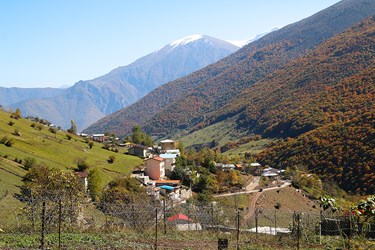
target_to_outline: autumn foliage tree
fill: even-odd
[[[34,164],[23,178],[23,184],[21,187],[21,193],[16,196],[25,204],[24,213],[31,222],[33,227],[38,225],[40,215],[43,211],[44,222],[49,221],[48,225],[50,226],[57,225],[59,220],[61,220],[69,224],[74,224],[78,222],[78,217],[84,197],[84,188],[80,182],[79,177],[73,172],[66,172],[56,169],[51,169],[44,165]],[[61,211],[58,213],[55,211]]]

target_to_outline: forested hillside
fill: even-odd
[[[375,192],[375,104],[375,15],[345,32],[334,37],[308,55],[291,63],[263,81],[256,84],[247,90],[234,102],[220,111],[222,116],[232,113],[239,109],[241,113],[237,125],[254,132],[260,133],[267,137],[288,137],[287,139],[261,154],[260,158],[262,163],[281,168],[300,166],[306,167],[318,174],[325,180],[333,180],[346,190],[362,194]]]
[[[239,51],[220,61],[188,76],[169,83],[155,90],[136,103],[100,120],[88,128],[85,132],[102,131],[110,131],[122,135],[127,134],[135,123],[142,125],[148,133],[161,136],[171,135],[182,132],[189,132],[194,126],[199,125],[206,121],[207,115],[228,104],[235,100],[240,93],[253,84],[284,66],[292,60],[305,54],[328,38],[346,29],[355,23],[375,13],[375,2],[367,0],[354,1],[350,0],[344,0],[335,5],[301,21],[269,34],[239,50]]]
[[[352,114],[348,110],[359,112],[359,107],[367,109],[373,97],[367,93],[363,97],[343,95],[334,91],[337,84],[351,81],[362,75],[369,76],[374,69],[375,57],[375,24],[374,19],[370,18],[329,40],[307,55],[290,63],[282,69],[275,72],[247,89],[228,105],[209,116],[210,124],[234,114],[241,114],[237,121],[238,127],[269,137],[293,137],[328,123],[340,120],[350,119]],[[365,88],[373,88],[370,80]],[[323,94],[332,96],[319,100]]]

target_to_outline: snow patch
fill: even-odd
[[[255,36],[248,40],[227,40],[227,42],[231,43],[239,47],[242,47],[248,44],[258,40],[264,36],[270,33],[279,29],[280,28],[274,27],[271,31],[262,33]]]
[[[194,35],[188,36],[175,41],[170,43],[169,45],[173,47],[176,47],[181,45],[185,45],[187,44],[201,39],[204,38],[204,35],[200,34],[196,34]]]
[[[225,40],[228,42],[236,46],[241,48],[242,47],[248,44],[248,40]]]

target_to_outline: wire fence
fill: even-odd
[[[303,213],[292,211],[283,211],[276,209],[239,210],[233,207],[228,207],[215,203],[207,205],[189,203],[177,204],[165,200],[149,202],[103,203],[94,204],[88,200],[79,204],[63,201],[60,197],[48,198],[44,197],[40,199],[29,199],[24,209],[19,209],[14,213],[7,211],[0,211],[14,217],[13,224],[1,229],[0,236],[0,249],[201,249],[248,249],[269,248],[278,249],[349,248],[353,245],[363,244],[363,249],[370,249],[375,246],[371,240],[375,238],[375,224],[363,221],[360,217],[348,216],[327,217],[322,214]]]

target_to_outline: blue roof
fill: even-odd
[[[162,186],[157,187],[160,188],[172,191],[173,189],[174,191],[174,187],[166,185],[162,185]]]

